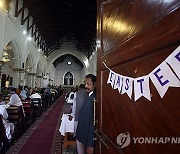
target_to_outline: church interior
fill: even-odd
[[[126,154],[149,154],[164,153],[171,154],[180,152],[179,146],[180,142],[180,107],[179,103],[180,81],[180,0],[70,0],[0,0],[0,153],[15,154],[45,154],[78,153],[75,127],[74,120],[67,118],[72,115],[75,98],[81,84],[84,84],[87,92],[86,79],[88,74],[95,76],[97,81],[93,82],[95,97],[92,102],[92,115],[94,138],[93,152],[83,152],[90,154],[114,154],[119,153]],[[16,93],[21,105],[16,106],[10,105],[11,98]]]

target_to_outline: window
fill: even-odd
[[[67,72],[64,77],[64,85],[73,85],[73,76],[71,72]]]

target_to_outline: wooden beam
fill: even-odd
[[[32,37],[35,35],[36,36],[37,31],[38,33],[38,29],[39,28],[35,28],[35,32],[34,30]],[[34,26],[36,27],[36,25]]]
[[[16,0],[15,13],[15,17],[19,16],[18,15],[17,13],[18,11],[19,0]]]
[[[25,5],[26,7],[31,8],[37,5],[41,5],[41,6],[45,4],[46,1],[44,0],[39,1],[41,0],[26,0]]]
[[[28,16],[27,23],[27,30],[29,26],[29,17],[30,17],[28,13],[28,15],[27,18]]]
[[[34,25],[35,25],[34,19],[31,25],[31,27],[30,25],[27,29],[28,32],[32,27],[32,30]],[[33,34],[33,33],[32,32],[32,34]]]
[[[23,25],[26,21],[27,20],[28,20],[30,16],[28,12],[28,16],[27,17],[23,19],[22,24]]]
[[[25,9],[24,0],[23,3],[22,9],[21,7],[18,11],[19,1],[20,0],[16,0],[15,14],[15,17],[18,17],[21,12]]]
[[[42,37],[43,36],[39,36],[41,37],[39,41],[38,39],[38,44],[37,45],[41,44],[43,40]]]
[[[38,33],[38,35],[35,39],[36,42],[37,38],[39,43],[39,37],[42,35]]]
[[[23,23],[24,17],[24,9],[22,12],[21,21],[21,25],[25,24]]]
[[[31,30],[32,28],[32,33],[31,36],[33,34],[34,30],[34,23],[33,25],[34,21],[30,27],[32,27]]]

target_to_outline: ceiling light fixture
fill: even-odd
[[[28,33],[24,30],[23,33],[25,35]]]
[[[29,42],[30,41],[31,41],[32,38],[30,36],[27,38]]]
[[[67,64],[70,65],[73,63],[71,61],[67,61]]]

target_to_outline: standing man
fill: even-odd
[[[87,76],[86,74],[85,85],[86,90],[89,94],[89,97],[88,97],[80,111],[79,116],[77,129],[76,134],[77,144],[77,148],[78,154],[84,154],[85,152],[88,154],[93,154],[94,150],[94,139],[93,141],[94,136],[94,132],[93,117],[94,114],[92,113],[94,112],[93,108],[93,104],[95,96],[96,84],[96,76],[92,75],[93,74],[88,74]]]
[[[73,103],[72,112],[70,116],[69,114],[69,120],[72,120],[73,116],[75,118],[74,121],[74,136],[76,136],[76,133],[78,122],[79,113],[84,103],[87,99],[88,95],[87,91],[85,90],[85,86],[84,84],[80,84],[79,86],[79,90],[77,91],[75,95],[76,95],[75,101]]]

